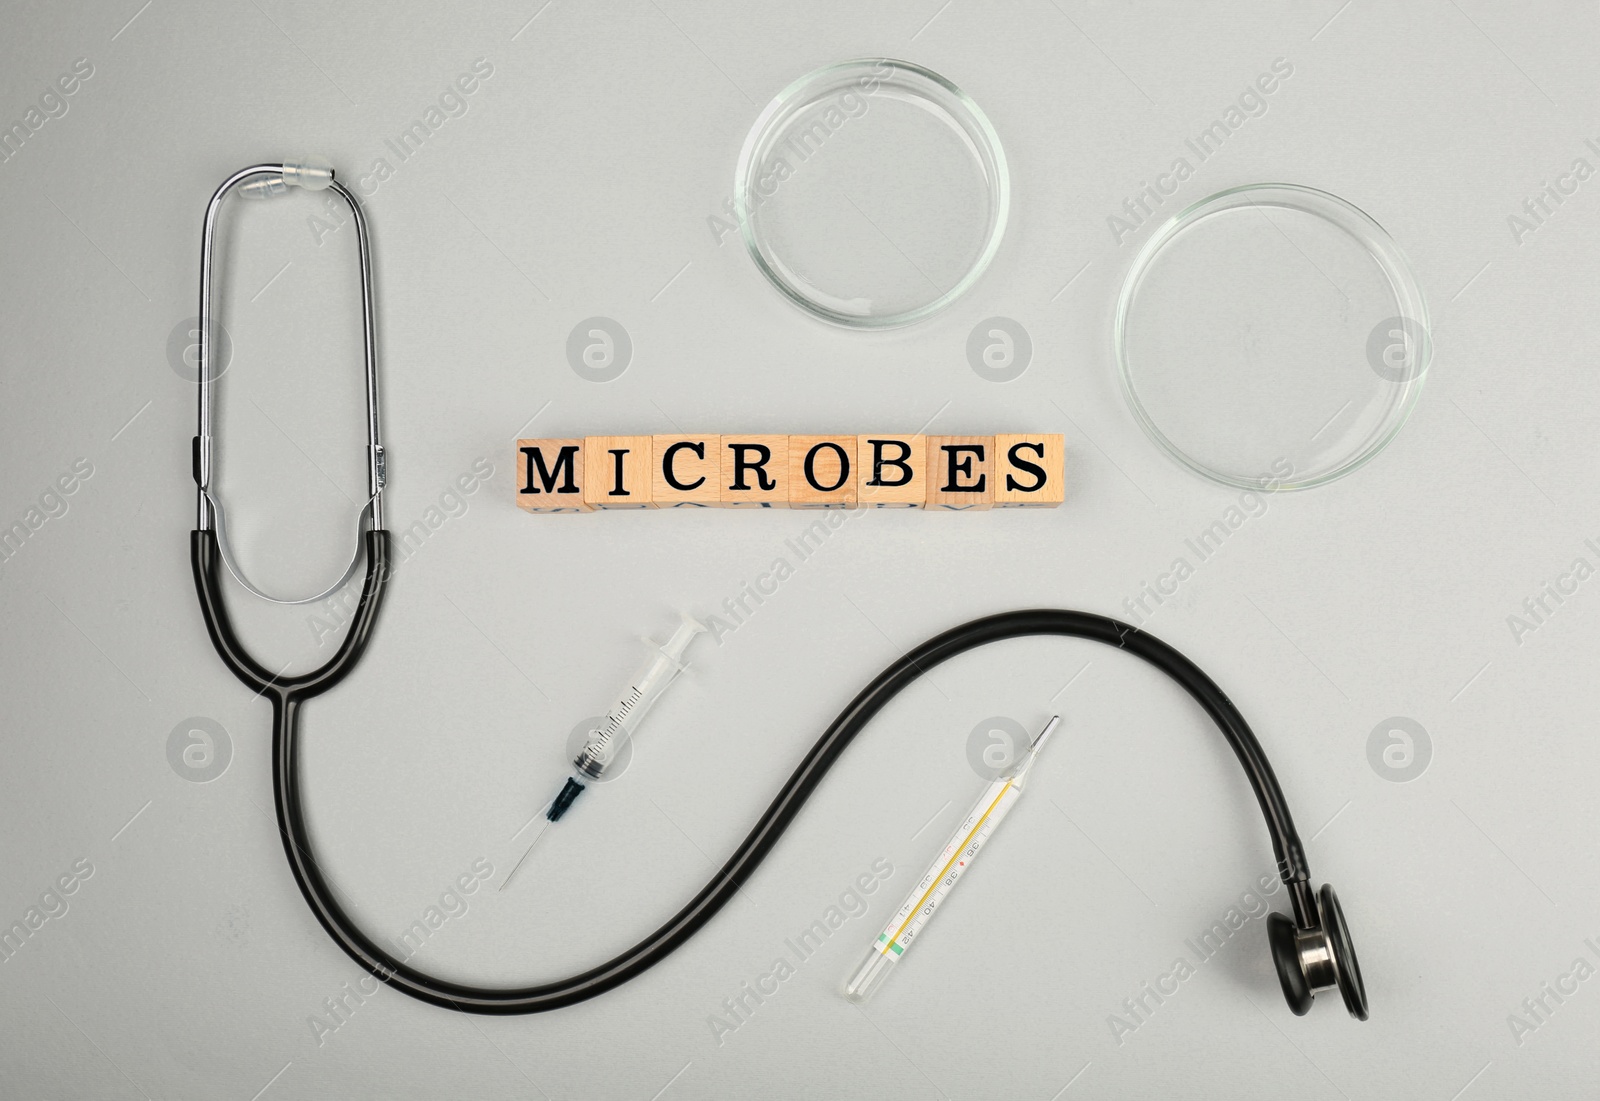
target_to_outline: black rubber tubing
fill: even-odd
[[[191,536],[191,557],[200,604],[212,642],[225,664],[242,682],[270,700],[273,712],[274,801],[286,855],[303,896],[328,935],[360,966],[389,985],[424,1002],[459,1011],[492,1014],[521,1014],[552,1010],[592,998],[633,979],[683,945],[720,910],[763,861],[850,742],[892,698],[930,668],[977,646],[1022,636],[1055,635],[1095,640],[1142,658],[1181,685],[1219,726],[1243,767],[1263,812],[1283,882],[1289,887],[1296,925],[1308,929],[1316,920],[1308,866],[1281,789],[1255,735],[1233,703],[1206,674],[1174,648],[1154,636],[1113,618],[1075,611],[1047,609],[1014,611],[976,619],[935,636],[887,666],[831,723],[730,858],[688,904],[652,934],[605,963],[579,974],[532,986],[512,988],[476,987],[431,976],[394,957],[356,926],[336,900],[313,855],[300,789],[298,715],[303,702],[334,687],[350,672],[366,648],[391,574],[390,533],[380,530],[365,532],[366,571],[360,600],[349,630],[335,655],[315,671],[289,677],[274,675],[249,655],[236,636],[222,598],[218,547],[213,531],[196,531]]]

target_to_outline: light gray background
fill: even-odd
[[[69,903],[0,968],[0,1092],[7,1097],[935,1098],[1580,1096],[1594,1087],[1600,980],[1590,979],[1519,1043],[1507,1020],[1600,938],[1592,580],[1519,645],[1506,620],[1600,536],[1593,468],[1599,179],[1518,245],[1505,219],[1599,136],[1593,5],[1339,5],[885,4],[397,4],[125,2],[79,6],[9,3],[0,22],[0,120],[14,121],[80,56],[95,74],[1,170],[0,522],[17,521],[78,458],[95,473],[0,571],[6,759],[0,808],[0,922],[18,921],[77,859],[94,866]],[[243,164],[320,152],[352,179],[387,157],[395,172],[367,199],[375,240],[391,527],[410,526],[481,458],[495,473],[401,568],[364,668],[306,714],[311,814],[324,861],[370,931],[389,937],[419,917],[478,858],[508,870],[516,832],[560,782],[567,730],[605,705],[679,607],[708,615],[766,568],[810,517],[759,512],[530,517],[512,506],[514,436],[673,430],[1065,431],[1072,490],[1057,512],[857,516],[721,646],[703,640],[620,781],[588,796],[509,892],[480,889],[428,944],[420,964],[484,982],[539,981],[594,964],[655,926],[700,887],[839,707],[901,650],[968,617],[1023,605],[1117,611],[1237,497],[1178,469],[1141,435],[1117,393],[1108,335],[1114,293],[1149,225],[1119,247],[1104,219],[1279,56],[1296,74],[1178,197],[1268,178],[1307,182],[1371,211],[1406,248],[1433,305],[1438,358],[1413,421],[1376,463],[1330,488],[1274,498],[1148,625],[1207,668],[1254,722],[1296,812],[1316,873],[1340,887],[1367,974],[1373,1020],[1353,1023],[1330,993],[1302,1020],[1286,1011],[1256,919],[1121,1044],[1107,1021],[1271,868],[1270,847],[1238,765],[1197,708],[1147,667],[1092,644],[1034,640],[997,646],[942,668],[894,703],[851,750],[738,901],[663,965],[603,998],[541,1017],[474,1019],[380,991],[320,1044],[310,1018],[361,973],[324,937],[294,889],[270,814],[267,710],[225,672],[204,635],[188,569],[194,391],[167,363],[168,336],[194,314],[201,212],[215,184]],[[1003,138],[1015,181],[1014,218],[997,262],[971,294],[935,320],[884,336],[850,335],[804,318],[763,283],[736,240],[712,235],[747,126],[782,85],[822,63],[877,53],[945,72],[976,97]],[[237,350],[223,396],[221,478],[249,565],[271,586],[304,592],[340,568],[362,487],[352,233],[317,241],[312,198],[238,210],[226,242],[224,313]],[[864,1012],[839,996],[840,982],[976,792],[966,736],[991,715],[1033,726],[1059,708],[1067,726],[978,872]],[[870,905],[720,1044],[708,1021],[880,857],[896,869]],[[636,345],[628,372],[600,386],[567,367],[567,333],[594,314],[619,320]],[[967,366],[968,331],[994,314],[1026,326],[1036,358],[1019,380],[994,385]],[[223,724],[234,756],[219,779],[193,784],[167,763],[168,732],[193,715]],[[236,602],[261,654],[303,668],[325,656],[303,609],[280,612]],[[1420,779],[1395,784],[1368,765],[1368,734],[1394,715],[1426,727],[1434,756]],[[494,75],[404,164],[385,146],[480,57]]]

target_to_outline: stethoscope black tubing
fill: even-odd
[[[350,628],[337,653],[319,669],[295,677],[280,678],[250,657],[236,635],[222,598],[219,552],[213,531],[192,532],[191,554],[198,595],[209,634],[222,660],[241,681],[269,699],[273,710],[273,759],[275,806],[286,854],[302,894],[327,933],[357,963],[382,981],[420,1000],[454,1010],[491,1014],[520,1014],[552,1010],[592,998],[634,978],[684,944],[722,908],[762,862],[846,747],[882,707],[928,669],[977,646],[1022,636],[1053,635],[1091,639],[1138,656],[1168,675],[1194,698],[1223,732],[1243,767],[1264,814],[1283,882],[1289,887],[1298,927],[1311,928],[1316,914],[1306,859],[1280,786],[1254,734],[1234,704],[1206,674],[1174,648],[1154,636],[1113,618],[1067,610],[1040,609],[1008,612],[977,619],[940,634],[888,665],[831,723],[730,858],[690,902],[655,932],[609,961],[573,976],[522,988],[481,988],[431,976],[394,957],[355,925],[338,901],[315,860],[305,817],[300,784],[298,715],[303,702],[328,690],[348,675],[366,648],[391,572],[389,532],[377,530],[365,532],[366,571],[361,597]]]

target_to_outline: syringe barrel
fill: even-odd
[[[646,714],[683,669],[682,658],[693,638],[707,629],[685,613],[680,625],[666,645],[652,645],[653,651],[636,676],[611,707],[599,727],[594,729],[572,762],[581,774],[598,780],[615,760]]]
[[[868,951],[867,957],[846,982],[845,993],[851,1001],[862,1002],[884,981],[895,962],[902,958],[936,910],[966,871],[990,836],[1022,795],[1015,778],[1006,778],[990,784]]]
[[[595,728],[574,760],[574,768],[597,780],[615,760],[646,714],[679,672],[679,667],[665,656],[657,654],[645,667],[613,704],[599,726]]]

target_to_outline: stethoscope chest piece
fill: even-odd
[[[1307,1014],[1318,992],[1337,986],[1350,1016],[1363,1021],[1368,1019],[1367,999],[1358,961],[1337,895],[1331,885],[1324,884],[1317,893],[1317,923],[1311,928],[1300,928],[1286,915],[1275,913],[1268,917],[1268,935],[1273,958],[1286,1001],[1296,1015]]]

